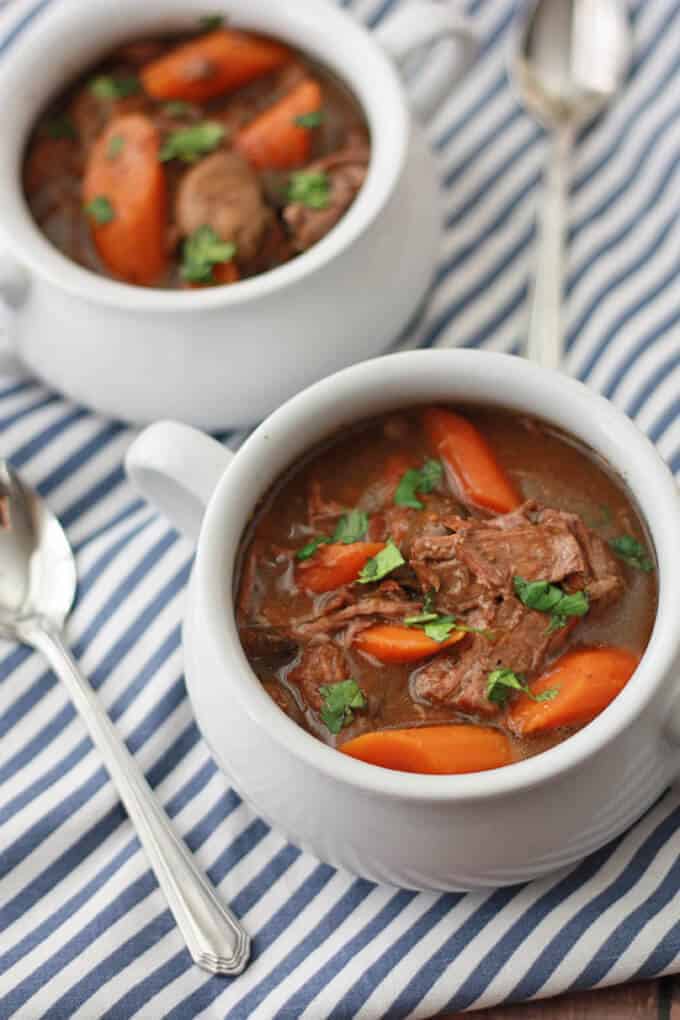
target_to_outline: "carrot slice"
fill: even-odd
[[[153,284],[166,269],[167,190],[163,168],[158,159],[159,136],[152,119],[140,114],[131,114],[114,118],[91,150],[83,179],[83,199],[85,204],[104,198],[110,205],[113,218],[108,222],[101,223],[91,220],[91,227],[98,252],[112,274],[127,282],[145,285]]]
[[[521,497],[495,456],[487,441],[477,429],[463,417],[450,411],[439,408],[431,408],[424,412],[424,427],[430,445],[444,463],[454,488],[459,489],[463,497],[478,506],[502,513],[509,512],[521,504]]]
[[[365,734],[344,743],[340,748],[342,753],[371,764],[400,771],[431,774],[456,774],[482,771],[497,768],[509,764],[514,760],[510,740],[497,729],[467,724],[445,726],[415,727],[410,729],[378,731]]]
[[[562,727],[582,725],[592,720],[616,697],[630,678],[639,662],[639,658],[628,650],[615,647],[596,647],[573,650],[564,654],[531,687],[532,694],[536,695],[550,689],[559,691],[552,700],[535,701],[522,694],[513,704],[508,713],[508,723],[513,731],[524,736],[546,732]]]
[[[238,268],[234,260],[223,263],[219,263],[213,266],[212,272],[213,280],[208,283],[190,283],[188,286],[192,289],[199,289],[216,285],[231,284],[240,281],[240,274]]]
[[[191,102],[201,102],[236,89],[286,64],[291,58],[291,51],[281,43],[234,30],[219,29],[179,46],[164,56],[147,64],[141,72],[141,80],[147,94],[162,101],[176,99]]]
[[[465,631],[455,631],[444,641],[438,642],[429,637],[423,630],[392,624],[378,624],[358,633],[354,643],[358,649],[387,664],[410,663],[433,655],[457,643],[465,637]]]
[[[322,103],[322,93],[319,84],[314,79],[304,79],[279,101],[267,109],[240,131],[235,141],[235,146],[255,169],[285,169],[304,164],[309,160],[311,148],[311,134],[309,129],[296,123],[296,118],[305,114],[318,111]]]
[[[320,546],[312,558],[297,565],[296,579],[299,586],[315,593],[321,593],[333,590],[356,580],[359,572],[369,560],[384,548],[384,542],[357,542],[349,544],[334,543]]]

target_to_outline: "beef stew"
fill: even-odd
[[[33,216],[48,239],[67,256],[92,271],[133,284],[167,288],[193,288],[235,283],[283,264],[320,241],[348,210],[365,180],[370,156],[369,130],[360,107],[341,80],[303,54],[277,41],[212,23],[189,35],[134,40],[118,48],[61,93],[39,118],[27,146],[23,170],[24,193]]]
[[[295,722],[327,744],[374,765],[416,772],[447,773],[478,771],[512,763],[552,747],[595,718],[621,690],[634,671],[653,630],[657,595],[655,572],[643,524],[624,487],[590,452],[541,422],[508,412],[469,406],[462,410],[435,407],[411,409],[357,425],[321,445],[280,479],[264,499],[243,542],[237,596],[237,621],[244,652],[269,695]]]

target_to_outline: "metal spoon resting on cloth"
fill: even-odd
[[[632,34],[624,0],[533,0],[521,25],[517,45],[511,59],[510,76],[527,111],[549,131],[551,138],[544,184],[544,191],[526,355],[546,367],[560,368],[564,347],[561,316],[563,285],[563,251],[566,237],[569,157],[577,130],[604,107],[619,91],[630,61]]]
[[[0,637],[24,643],[42,652],[65,685],[107,767],[195,963],[213,974],[235,975],[243,970],[248,960],[251,941],[241,925],[221,903],[176,832],[89,683],[85,680],[63,640],[63,629],[75,597],[77,581],[74,556],[61,525],[36,492],[23,482],[5,462],[0,461]]]

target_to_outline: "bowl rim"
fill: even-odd
[[[293,397],[253,432],[227,468],[208,507],[199,542],[195,572],[195,590],[212,646],[220,658],[220,674],[230,677],[230,693],[265,735],[309,766],[336,781],[381,797],[424,801],[453,801],[486,800],[525,790],[553,780],[579,766],[599,752],[636,719],[671,672],[680,648],[680,632],[673,622],[672,593],[680,581],[680,552],[676,541],[680,502],[673,476],[651,443],[619,409],[578,381],[510,355],[472,350],[419,350],[387,355],[340,371]],[[652,635],[633,677],[611,704],[591,723],[555,747],[531,758],[498,769],[461,775],[428,775],[391,771],[350,758],[323,744],[287,717],[266,694],[245,657],[236,630],[231,580],[238,545],[227,555],[222,537],[226,522],[240,538],[253,507],[248,510],[242,525],[234,524],[234,493],[242,493],[255,483],[265,492],[275,475],[265,478],[257,465],[277,447],[290,429],[300,429],[306,420],[352,402],[355,395],[369,400],[388,388],[403,387],[402,407],[409,404],[408,392],[424,381],[434,394],[447,376],[479,388],[494,376],[503,383],[503,400],[495,400],[496,406],[508,406],[519,388],[533,395],[534,405],[524,409],[560,426],[567,412],[590,433],[589,447],[610,461],[602,447],[608,444],[632,466],[623,474],[649,530],[658,562],[658,607]],[[556,415],[538,413],[539,396],[544,406],[560,408]],[[579,429],[568,430],[582,439]],[[451,402],[462,402],[452,394]]]
[[[6,147],[0,165],[0,200],[3,206],[0,233],[4,246],[38,277],[75,296],[133,311],[151,310],[189,314],[205,310],[247,304],[303,281],[346,250],[371,226],[393,194],[406,161],[410,116],[402,82],[394,64],[370,32],[341,8],[325,0],[297,0],[296,4],[265,12],[266,2],[234,13],[234,0],[225,13],[241,28],[266,32],[268,24],[276,22],[269,34],[295,44],[300,33],[306,41],[301,48],[332,69],[346,83],[361,106],[370,128],[371,148],[368,175],[351,207],[325,237],[289,262],[231,286],[192,291],[141,287],[104,277],[73,262],[48,241],[32,217],[22,195],[21,172],[25,142],[32,124],[54,90],[38,91],[27,86],[39,52],[53,52],[54,45],[66,45],[74,32],[82,34],[110,8],[115,7],[115,18],[109,17],[102,30],[92,33],[93,48],[101,52],[121,38],[130,37],[130,31],[115,31],[129,12],[136,16],[136,31],[143,31],[142,25],[176,28],[183,23],[192,25],[206,7],[202,0],[130,0],[110,0],[83,8],[80,0],[43,0],[19,20],[0,51],[4,56],[0,84],[7,94],[30,94],[33,111],[8,152],[7,131],[0,145]],[[332,52],[322,52],[324,36],[333,42]],[[215,0],[214,8],[226,7],[226,0]],[[318,46],[306,44],[313,36]]]

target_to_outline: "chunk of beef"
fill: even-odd
[[[324,237],[341,218],[354,200],[364,181],[368,170],[369,152],[362,147],[352,146],[332,154],[307,166],[308,172],[321,171],[327,174],[329,185],[329,202],[324,208],[312,208],[300,202],[289,203],[284,209],[283,216],[290,232],[293,246],[299,252],[305,251]]]
[[[446,704],[466,713],[494,716],[501,708],[485,696],[489,674],[495,669],[505,668],[531,676],[539,670],[548,657],[556,652],[566,641],[570,631],[570,626],[551,632],[545,614],[527,609],[515,597],[509,596],[498,606],[490,635],[474,634],[461,653],[440,655],[414,674],[411,681],[413,696],[434,704]]]
[[[306,706],[318,712],[323,704],[319,688],[323,686],[340,682],[348,678],[350,673],[342,650],[334,643],[326,641],[307,645],[303,651],[299,662],[287,675],[287,682],[297,687]]]
[[[260,244],[252,257],[239,257],[239,265],[244,276],[253,276],[269,270],[286,262],[295,254],[289,239],[277,217],[273,216],[265,228]]]
[[[69,108],[69,115],[75,126],[81,144],[85,151],[89,150],[114,117],[135,113],[148,113],[152,111],[152,105],[149,99],[141,93],[110,100],[98,98],[89,87],[84,87],[74,97]]]
[[[202,226],[210,226],[222,240],[236,244],[237,258],[249,259],[255,255],[271,215],[263,200],[256,175],[245,160],[235,152],[217,151],[199,162],[185,173],[179,185],[175,203],[175,215],[180,234],[186,237]]]
[[[624,587],[623,573],[619,563],[604,540],[596,533],[587,527],[579,516],[562,511],[551,509],[546,509],[540,512],[539,520],[549,525],[558,521],[570,529],[582,552],[584,563],[582,571],[576,573],[568,586],[573,590],[586,587],[591,603],[597,602],[601,608],[619,599]]]
[[[291,660],[295,655],[298,647],[295,641],[275,627],[263,625],[253,625],[240,628],[239,635],[243,648],[248,657],[267,660],[269,664],[275,663],[282,665]]]
[[[442,523],[439,515],[428,510],[417,510],[403,506],[393,505],[379,513],[371,515],[368,537],[372,541],[385,541],[391,537],[407,560],[413,555],[414,544],[420,536],[443,536],[447,534],[446,528]]]
[[[520,576],[528,580],[547,580],[553,583],[564,583],[568,589],[586,588],[592,601],[617,598],[622,586],[620,569],[605,543],[576,516],[559,511],[538,509],[535,504],[527,504],[517,511],[484,522],[448,516],[443,520],[452,534],[424,536],[415,540],[412,549],[412,565],[424,586],[432,587],[441,594],[440,605],[450,611],[464,611],[488,594],[512,593],[513,577]]]

